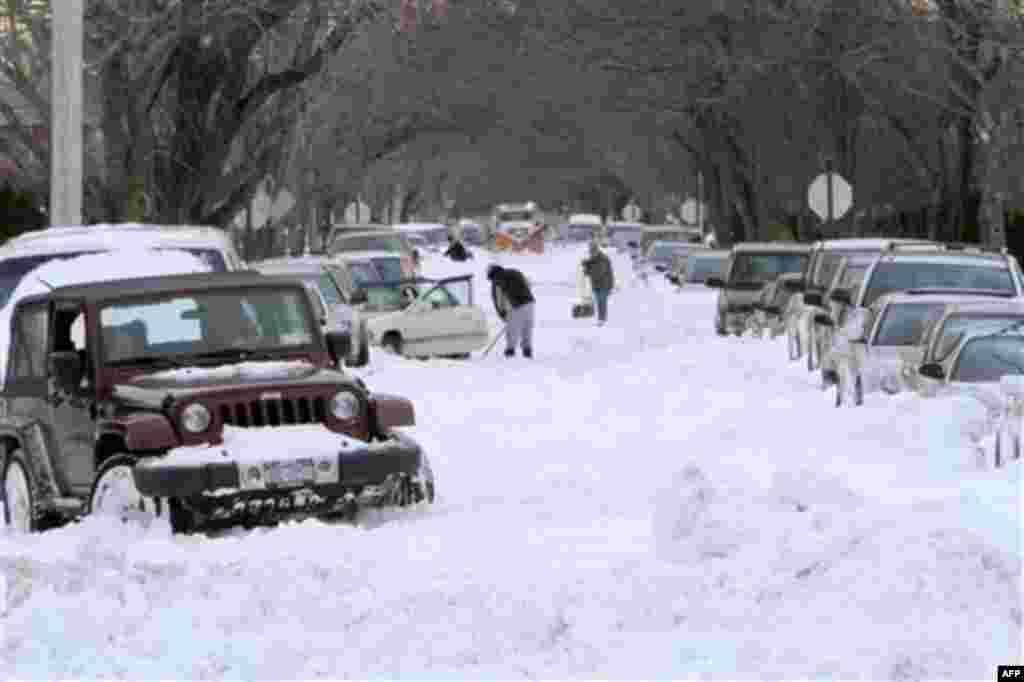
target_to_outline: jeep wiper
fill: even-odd
[[[141,356],[135,357],[122,358],[104,363],[109,367],[118,367],[132,365],[145,366],[149,367],[156,366],[163,366],[179,368],[184,366],[181,362],[164,356]]]
[[[228,360],[235,359],[240,361],[250,359],[268,359],[274,357],[265,351],[257,349],[241,347],[230,347],[203,353],[190,354],[190,358],[198,360],[216,360],[223,359]]]

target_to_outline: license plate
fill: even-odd
[[[272,462],[267,465],[267,480],[272,485],[286,487],[299,486],[314,482],[314,462],[308,459],[283,462]]]

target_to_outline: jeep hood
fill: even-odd
[[[265,362],[246,362],[210,367],[188,367],[140,375],[129,381],[116,385],[115,392],[120,398],[149,406],[159,406],[167,396],[176,398],[188,395],[202,395],[243,391],[248,389],[300,387],[344,383],[349,379],[339,371],[321,368],[303,361],[269,361]]]

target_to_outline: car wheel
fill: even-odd
[[[104,461],[96,475],[89,500],[89,513],[93,515],[116,518],[125,523],[136,523],[147,528],[164,524],[170,529],[170,506],[167,499],[147,497],[137,490],[132,472],[136,459],[129,455],[117,454]]]
[[[858,374],[855,379],[854,386],[854,394],[853,398],[855,406],[862,406],[864,403],[864,398],[863,383],[861,375]]]
[[[3,480],[4,508],[3,520],[5,529],[18,534],[28,534],[39,530],[39,524],[34,510],[33,489],[30,471],[26,464],[21,450],[17,449],[8,454]]]
[[[381,346],[386,350],[396,355],[402,355],[403,345],[402,339],[399,333],[393,331],[387,333],[382,337]]]

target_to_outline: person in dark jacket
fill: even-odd
[[[608,297],[615,284],[613,269],[609,258],[601,250],[596,242],[590,242],[590,256],[582,261],[582,265],[586,276],[590,278],[595,302],[597,307],[598,325],[603,325],[607,320],[607,311]]]
[[[462,262],[472,258],[472,256],[459,239],[452,235],[448,235],[449,247],[444,253],[444,255],[454,261]]]
[[[492,264],[487,270],[487,277],[492,285],[491,291],[493,303],[500,318],[506,322],[506,357],[514,357],[516,346],[521,344],[523,357],[532,358],[534,319],[534,306],[535,300],[527,279],[521,271]]]

